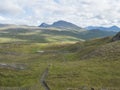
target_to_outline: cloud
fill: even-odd
[[[0,16],[0,21],[4,21],[6,19],[4,17]]]
[[[92,25],[106,25],[104,26],[112,25],[116,25],[120,26],[120,8],[119,6],[120,0],[68,0],[70,1],[66,0],[0,0],[1,4],[0,2],[0,20],[1,24],[3,22],[11,21],[11,23],[19,24],[38,25],[43,22],[50,23],[51,23],[58,20],[64,20],[72,22],[82,27]],[[5,19],[6,20],[1,19],[1,17]]]
[[[19,4],[18,6],[14,0],[9,1],[7,0],[0,0],[0,2],[3,2],[1,3],[0,4],[0,14],[3,15],[14,15],[22,13],[24,11],[20,6]]]

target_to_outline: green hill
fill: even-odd
[[[10,89],[11,90],[30,90],[44,90],[40,82],[41,77],[45,69],[50,65],[48,78],[47,76],[46,81],[48,85],[49,85],[51,90],[66,90],[70,89],[75,90],[82,90],[94,88],[97,90],[103,89],[112,90],[120,89],[120,69],[119,71],[120,65],[120,49],[119,51],[120,46],[120,42],[119,40],[114,42],[112,42],[112,37],[108,37],[89,40],[83,41],[77,38],[77,40],[66,39],[66,37],[71,36],[69,37],[74,36],[73,32],[69,32],[64,31],[64,35],[63,36],[63,32],[57,30],[59,29],[43,29],[36,27],[27,27],[25,26],[21,28],[16,27],[10,28],[5,28],[0,30],[1,43],[0,44],[0,89],[4,87],[4,90],[8,90],[9,87]],[[77,42],[72,42],[70,41],[79,41]],[[62,41],[67,41],[65,42],[60,42]],[[13,89],[13,88],[17,88],[18,89]]]
[[[107,37],[105,38],[90,40],[83,42],[79,42],[73,45],[65,47],[64,49],[66,50],[70,50],[68,51],[71,52],[75,53],[75,55],[78,59],[78,57],[82,59],[88,59],[97,58],[114,60],[115,59],[119,59],[120,57],[119,58],[120,49],[119,51],[120,45],[120,41],[112,42],[111,43],[112,37]]]
[[[53,30],[49,29],[42,29],[38,27],[24,27],[20,26],[22,27],[13,27],[1,28],[0,31],[0,38],[1,40],[5,39],[3,40],[9,39],[14,42],[15,41],[21,41],[41,43],[56,42],[61,42],[66,41],[64,42],[74,41],[78,41],[82,40],[82,39],[75,37],[74,33],[65,31],[60,31],[56,29],[51,29]]]
[[[109,31],[111,32],[106,31],[94,30],[86,31],[82,31],[82,32],[78,30],[74,31],[76,30],[65,30],[58,28],[43,28],[26,26],[22,26],[8,25],[9,26],[5,26],[1,28],[0,29],[0,42],[14,42],[18,41],[27,42],[45,43],[54,42],[71,42],[82,41],[90,39],[99,38],[108,36],[112,36],[113,35],[117,33],[115,32]]]

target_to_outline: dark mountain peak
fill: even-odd
[[[69,22],[62,20],[60,20],[55,22],[53,23],[67,23]]]
[[[48,27],[49,25],[45,23],[43,23],[38,27]]]
[[[114,25],[115,26],[111,26],[110,28],[115,29],[119,29],[119,27]]]
[[[119,27],[115,25],[112,25],[114,26],[110,26],[113,27]]]
[[[90,26],[86,27],[87,30],[91,30],[96,29],[108,31],[113,31],[117,32],[120,31],[120,28],[119,27],[114,25],[115,26],[108,27],[96,26]]]
[[[65,28],[80,28],[80,27],[76,25],[69,22],[63,20],[59,20],[59,21],[53,23],[52,26],[60,28],[64,27]]]
[[[80,30],[82,28],[70,22],[64,21],[65,20],[60,20],[53,23],[54,24],[49,25],[45,23],[43,23],[39,26],[42,27],[53,27],[63,29],[67,29]]]
[[[73,24],[71,23],[63,20],[59,20],[59,21],[53,23],[52,25],[56,25],[61,24],[59,25],[64,24]]]

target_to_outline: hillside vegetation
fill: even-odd
[[[44,37],[43,32],[46,36],[48,29],[45,33],[45,30],[38,30],[34,31],[30,29],[18,29],[10,29],[6,30],[6,29],[0,31],[1,32],[0,37],[5,38],[15,38],[16,40],[15,41],[5,42],[3,44],[3,40],[0,44],[0,87],[23,87],[30,88],[30,87],[35,90],[43,90],[45,89],[41,86],[40,79],[44,71],[48,65],[50,65],[48,78],[46,79],[47,83],[51,89],[52,90],[80,90],[86,88],[89,90],[92,87],[96,89],[107,88],[110,90],[113,90],[120,89],[120,71],[118,70],[120,67],[120,58],[119,54],[120,50],[119,51],[120,45],[120,41],[112,42],[111,41],[112,37],[108,37],[99,39],[95,39],[86,41],[80,41],[76,43],[74,42],[60,42],[63,41],[63,36],[62,39],[58,42],[54,42],[48,43],[47,39],[49,39],[53,36],[53,37],[57,34],[52,34],[49,38],[45,39],[41,38]],[[59,39],[57,38],[53,38],[57,41]],[[43,36],[39,36],[40,34],[41,32]],[[24,41],[16,41],[18,40],[16,39],[22,40]],[[54,32],[56,32],[55,29]],[[58,34],[61,35],[63,34]],[[42,43],[45,42],[47,43]]]
[[[42,26],[40,27],[30,26],[32,27],[28,26],[10,25],[3,24],[1,28],[0,29],[0,41],[1,43],[14,42],[18,41],[21,42],[42,43],[60,42],[75,42],[88,40],[98,38],[106,37],[108,36],[112,36],[116,34],[117,32],[110,31],[96,30],[86,30],[71,23],[63,21],[59,21],[59,22],[52,23],[54,24],[47,27],[46,26],[45,28],[46,24],[42,24]]]

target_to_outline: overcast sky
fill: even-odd
[[[107,26],[116,25],[120,26],[120,0],[0,0],[0,23],[22,24],[33,25],[38,25],[42,23],[42,22],[51,23],[58,20],[65,20],[71,22],[80,26],[83,27],[91,25],[94,26],[98,26],[102,25]]]

